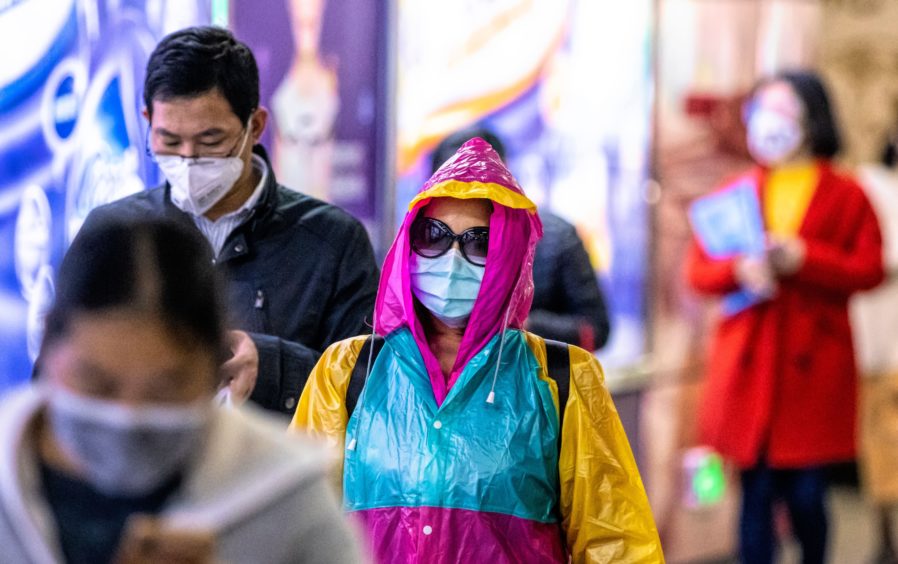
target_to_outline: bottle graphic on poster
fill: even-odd
[[[325,60],[320,51],[320,39],[326,0],[286,0],[294,39],[294,57],[290,67],[273,95],[272,108],[276,126],[274,146],[276,172],[280,181],[287,186],[318,198],[329,199],[334,143],[333,128],[340,106],[336,63]]]

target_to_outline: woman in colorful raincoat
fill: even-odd
[[[384,347],[371,363],[368,354],[359,359],[366,335],[336,343],[325,352],[307,383],[292,424],[328,438],[342,448],[344,509],[359,518],[378,559],[383,562],[567,562],[569,555],[574,562],[663,562],[659,539],[636,465],[597,360],[585,350],[569,346],[569,392],[560,425],[557,383],[548,375],[544,340],[522,330],[532,299],[532,256],[542,228],[534,206],[488,144],[477,137],[467,143],[433,175],[414,200],[385,261],[375,308],[375,333],[384,336]],[[345,402],[355,362],[367,363],[365,384],[350,415]]]

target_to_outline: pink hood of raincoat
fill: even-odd
[[[521,329],[528,315],[533,297],[532,267],[535,247],[542,234],[542,226],[533,203],[524,195],[523,191],[491,146],[481,138],[474,138],[460,147],[456,154],[436,171],[409,205],[409,210],[384,261],[375,308],[375,332],[385,336],[402,327],[408,327],[415,339],[430,377],[436,402],[440,406],[466,364],[503,328],[507,312],[507,327]],[[418,213],[435,197],[452,197],[460,199],[484,198],[492,201],[494,210],[490,218],[489,247],[484,277],[459,349],[455,365],[447,379],[442,373],[438,361],[429,348],[422,326],[417,317],[410,284],[409,265],[412,251],[409,240],[409,230]]]

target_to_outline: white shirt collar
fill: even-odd
[[[251,162],[254,169],[260,173],[260,180],[253,192],[247,199],[241,207],[234,211],[226,214],[218,218],[215,223],[238,216],[242,216],[247,214],[253,209],[260,199],[269,175],[269,169],[264,159],[257,154],[253,154]]]

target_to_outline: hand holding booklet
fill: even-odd
[[[742,255],[753,256],[761,256],[765,254],[765,232],[756,188],[752,180],[742,179],[719,191],[696,200],[689,208],[689,219],[698,240],[704,250],[712,259],[723,260]],[[725,296],[723,300],[723,310],[726,315],[733,315],[767,298],[744,289],[740,289]]]

